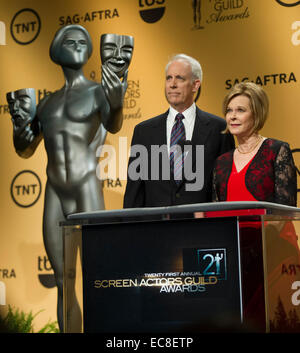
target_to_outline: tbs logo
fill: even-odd
[[[38,256],[38,270],[39,272],[38,277],[40,282],[44,287],[48,288],[52,288],[56,286],[54,274],[49,272],[52,272],[52,268],[49,259],[45,256]]]
[[[139,6],[140,10],[139,12],[142,19],[147,23],[154,23],[160,20],[163,16],[165,12],[165,6],[161,6],[165,4],[165,0],[139,0]]]

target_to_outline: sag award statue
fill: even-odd
[[[7,99],[13,124],[13,141],[17,154],[24,158],[30,158],[43,138],[48,159],[47,164],[47,181],[45,191],[45,197],[43,219],[43,236],[45,248],[53,269],[58,290],[57,312],[59,328],[63,332],[63,240],[59,223],[72,213],[105,209],[101,182],[96,175],[96,168],[99,161],[96,155],[96,150],[104,141],[106,131],[115,134],[121,129],[123,120],[122,111],[124,95],[127,88],[127,81],[128,69],[132,56],[134,43],[133,37],[114,34],[106,34],[101,37],[102,77],[101,84],[88,80],[83,73],[83,67],[92,54],[92,42],[89,34],[86,29],[79,25],[69,25],[59,29],[55,35],[50,47],[50,56],[53,62],[61,66],[66,81],[62,88],[47,96],[36,106],[34,89],[29,88],[7,93]]]

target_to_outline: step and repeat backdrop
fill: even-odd
[[[43,245],[42,221],[47,159],[43,142],[39,146],[32,157],[24,160],[16,154],[13,144],[13,131],[5,93],[23,88],[35,88],[37,103],[46,95],[64,86],[64,76],[60,67],[52,62],[49,56],[49,47],[55,33],[60,27],[70,24],[80,24],[88,30],[93,42],[93,54],[84,68],[85,77],[101,82],[100,36],[105,33],[115,33],[133,36],[135,41],[132,61],[129,68],[128,83],[124,107],[124,123],[120,133],[107,135],[105,143],[116,150],[116,172],[104,175],[103,186],[106,209],[121,209],[126,183],[126,172],[129,148],[134,127],[137,123],[166,111],[168,107],[164,95],[164,69],[169,57],[177,53],[185,53],[199,59],[203,69],[203,81],[201,93],[197,103],[201,109],[221,116],[223,97],[235,83],[246,80],[252,81],[263,86],[270,98],[270,115],[261,134],[289,142],[297,165],[300,169],[300,123],[299,119],[300,105],[300,2],[293,0],[193,0],[90,0],[85,2],[77,0],[54,0],[50,2],[31,0],[0,0],[0,73],[1,77],[0,94],[0,196],[1,225],[0,240],[0,313],[6,311],[9,305],[25,312],[39,313],[35,320],[36,328],[40,327],[47,322],[56,320],[56,303],[57,293],[52,270]]]

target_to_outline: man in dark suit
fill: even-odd
[[[201,110],[194,104],[194,97],[200,88],[202,79],[202,69],[198,61],[184,54],[174,55],[166,67],[165,95],[170,107],[168,111],[158,116],[142,122],[135,127],[131,145],[131,155],[129,159],[127,183],[124,199],[124,208],[143,207],[157,207],[197,203],[210,202],[212,190],[211,179],[215,159],[220,155],[235,147],[232,135],[220,133],[226,128],[225,120],[221,118]],[[173,143],[181,147],[182,152],[180,159],[175,153]],[[154,153],[156,145],[163,152],[159,155]],[[178,169],[183,177],[177,177]],[[169,166],[169,174],[164,172]]]

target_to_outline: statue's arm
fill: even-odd
[[[123,122],[123,105],[124,97],[127,87],[127,80],[128,70],[125,74],[122,82],[117,75],[106,66],[102,66],[102,80],[101,85],[104,91],[107,102],[108,100],[108,105],[104,104],[101,104],[102,108],[102,115],[101,113],[102,122],[106,130],[112,133],[117,133],[121,129]]]

